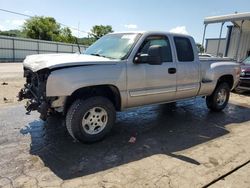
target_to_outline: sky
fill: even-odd
[[[89,32],[93,25],[111,25],[114,31],[133,31],[131,30],[148,31],[156,30],[163,31],[169,31],[183,33],[191,35],[195,38],[196,42],[201,42],[203,33],[203,22],[205,17],[228,14],[245,12],[250,12],[249,0],[190,0],[186,1],[182,0],[125,0],[121,1],[117,0],[42,0],[0,0],[0,9],[4,9],[34,16],[49,16],[54,17],[57,21],[66,25],[72,28],[80,28],[81,32],[72,29],[72,33],[76,36],[82,37],[87,35],[86,32]],[[22,16],[12,14],[0,11],[0,30],[20,29],[26,18]],[[216,24],[208,25],[206,38],[214,38],[219,36],[220,25]],[[224,37],[226,33],[226,25],[223,30]]]

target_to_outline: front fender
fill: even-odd
[[[85,87],[99,85],[113,85],[117,87],[121,91],[126,91],[126,71],[124,63],[118,63],[114,65],[97,65],[85,66],[66,68],[52,71],[47,81],[46,90],[46,97],[59,96],[69,96],[78,89]]]

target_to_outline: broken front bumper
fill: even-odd
[[[27,112],[26,114],[30,114],[31,111],[38,111],[41,115],[40,114],[40,119],[45,120],[47,119],[48,112],[49,108],[49,104],[48,102],[44,100],[40,100],[37,95],[33,92],[30,85],[29,84],[25,84],[24,88],[21,89],[18,94],[18,100],[21,101],[25,99],[29,99],[28,100],[25,106]]]

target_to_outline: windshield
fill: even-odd
[[[135,43],[138,37],[138,34],[110,34],[103,37],[98,40],[85,51],[84,54],[91,55],[99,56],[108,58],[113,59],[124,59],[128,54]]]
[[[243,63],[246,64],[250,64],[250,56],[244,60]]]

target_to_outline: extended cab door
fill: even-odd
[[[149,50],[150,46],[156,45],[162,47],[162,54],[161,56],[162,60],[162,64],[158,65],[151,65],[148,63],[133,63],[135,62],[128,63],[127,75],[128,101],[128,107],[130,107],[148,104],[157,103],[174,100],[176,92],[176,64],[173,59],[173,53],[172,45],[170,45],[170,41],[167,35],[149,35],[144,39],[135,55],[135,57],[143,54],[147,55]]]
[[[176,52],[177,80],[177,88],[176,99],[182,99],[196,96],[199,90],[200,86],[200,63],[197,55],[194,55],[198,53],[197,52],[194,40],[190,37],[177,36],[173,36],[173,40],[175,45]]]

